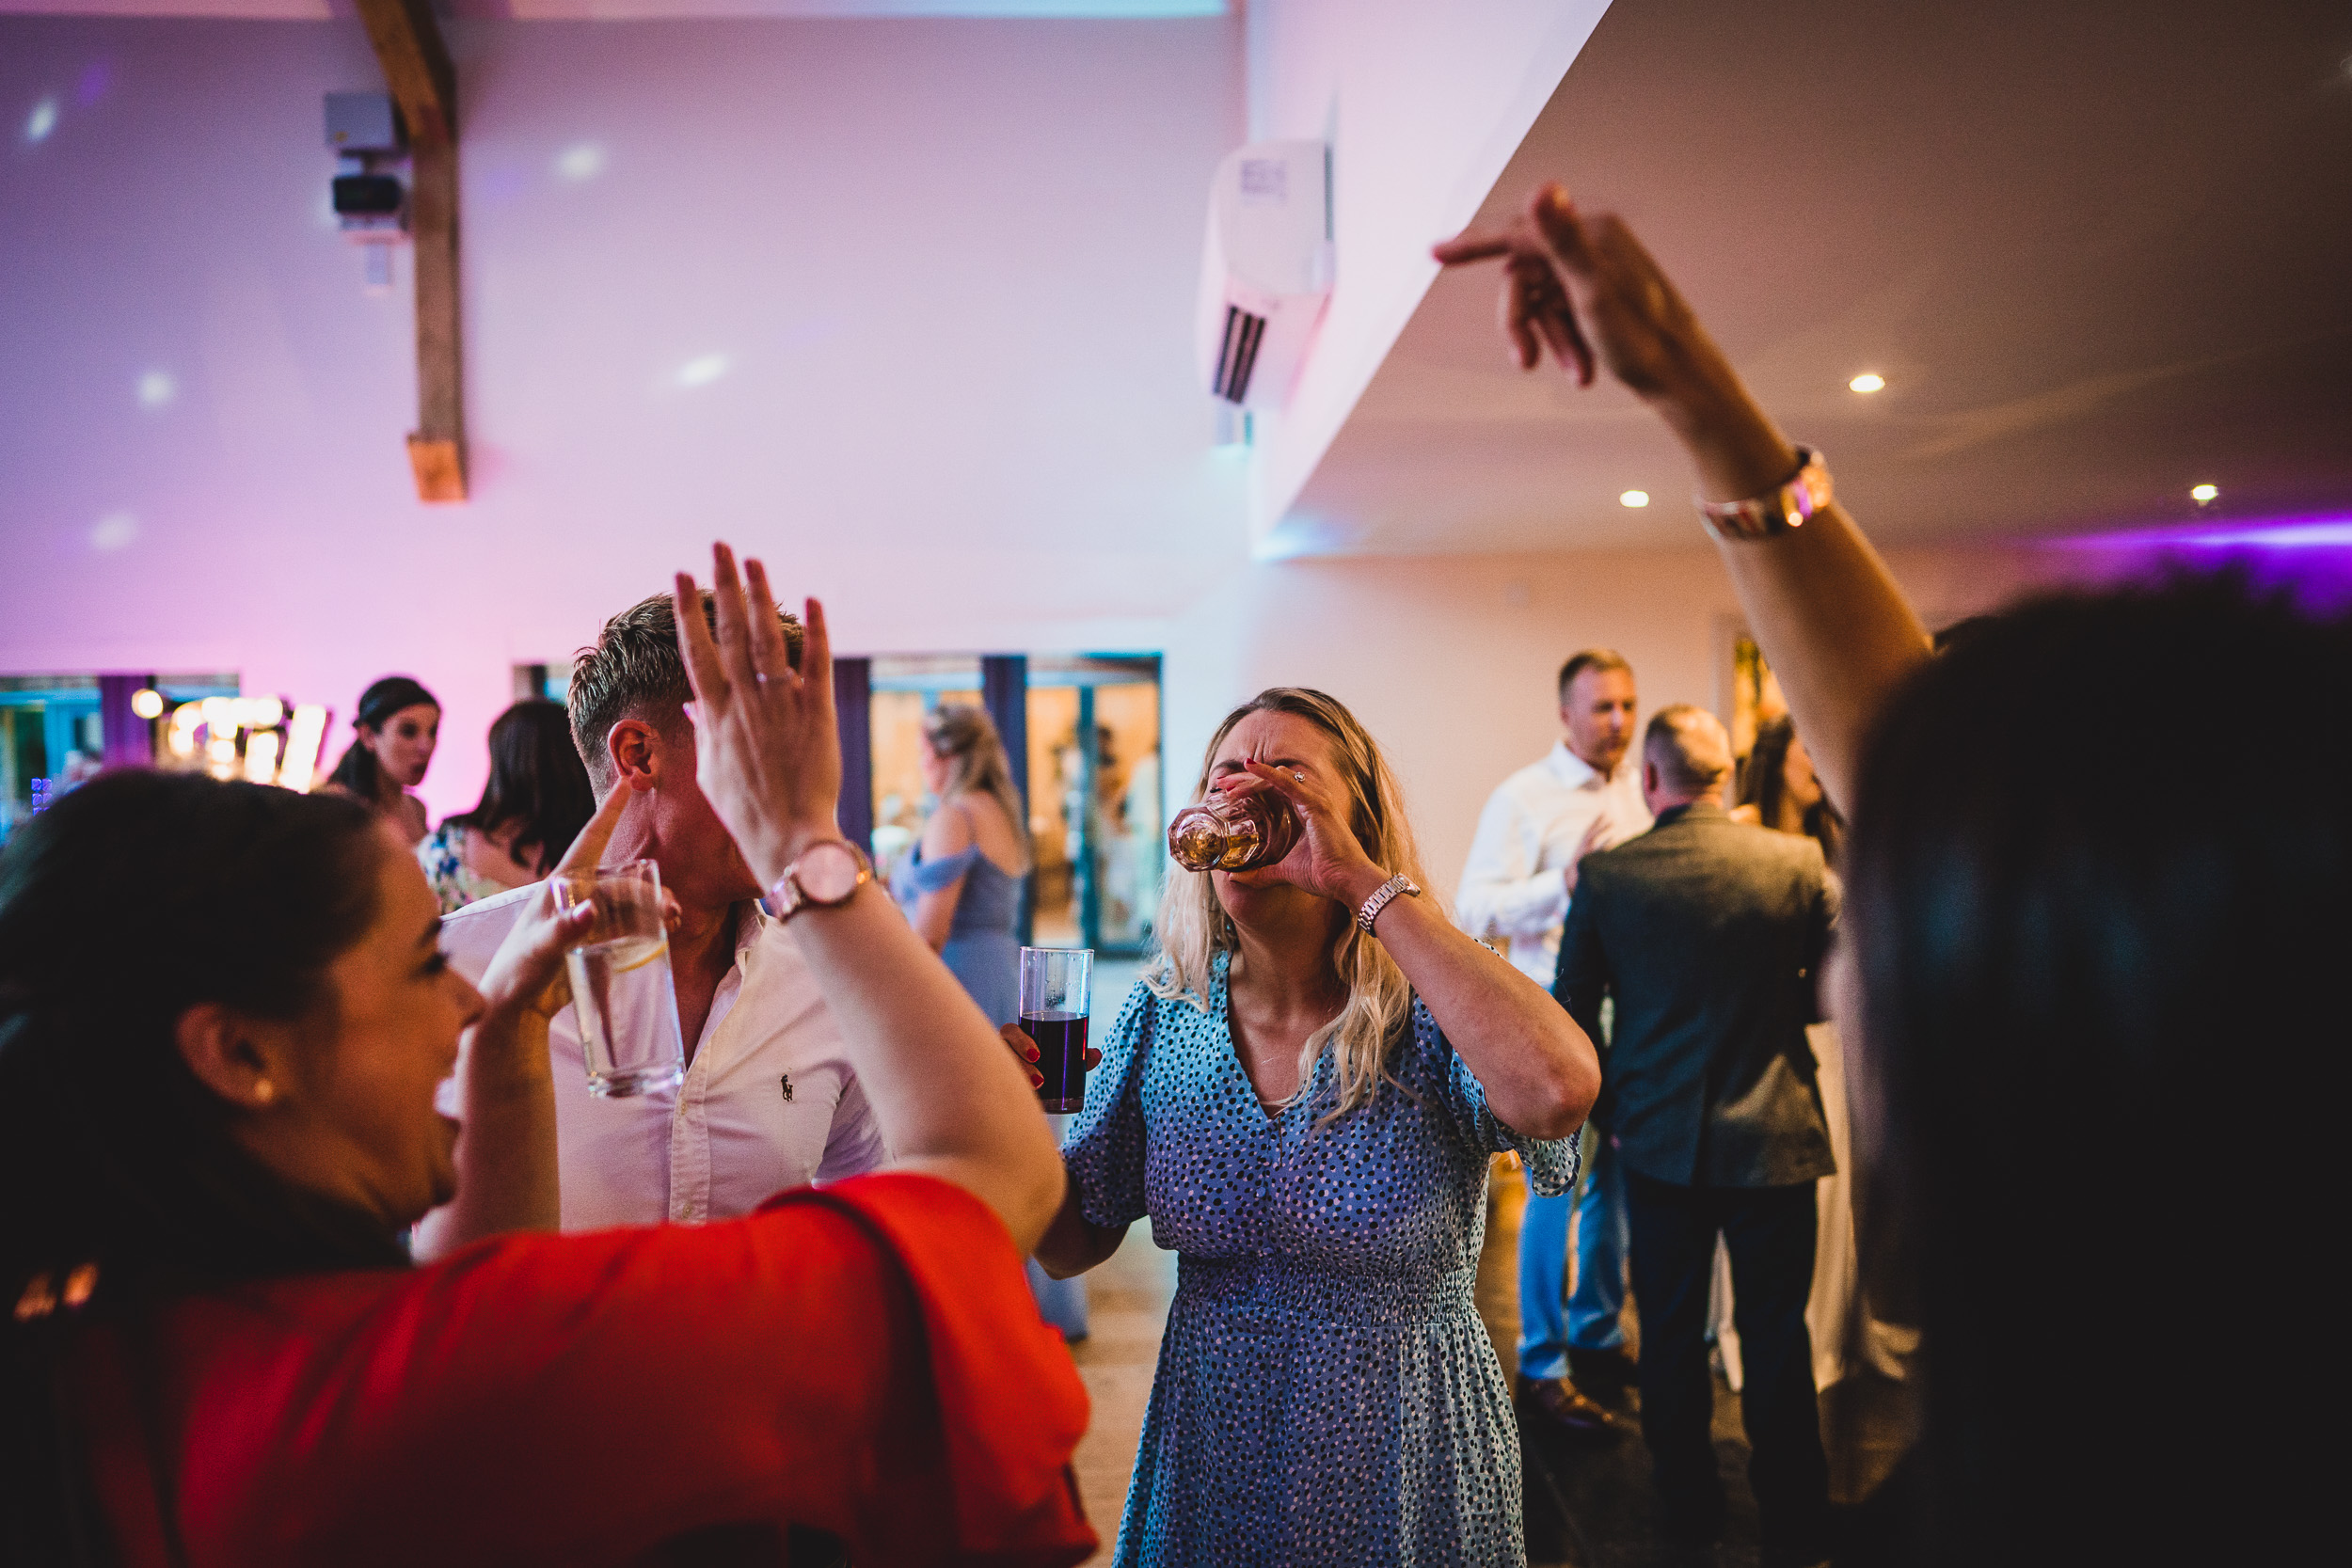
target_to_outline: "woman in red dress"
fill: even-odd
[[[477,992],[438,958],[436,905],[418,868],[349,800],[135,771],[98,779],[26,828],[0,864],[0,1283],[15,1305],[0,1375],[0,1561],[145,1564],[786,1562],[809,1529],[839,1536],[857,1563],[1075,1563],[1094,1549],[1067,1466],[1087,1406],[1065,1351],[1029,1306],[1020,1264],[1060,1199],[1060,1164],[1028,1088],[989,1023],[843,847],[833,819],[840,775],[824,620],[814,600],[797,668],[771,615],[754,615],[724,546],[716,551],[717,617],[679,616],[696,695],[700,779],[750,865],[777,894],[836,1015],[898,1163],[876,1176],[783,1195],[749,1219],[559,1237],[548,1019],[562,1004],[561,952],[580,927],[543,906],[518,928]],[[407,1267],[401,1231],[453,1194],[471,1245],[436,1267]],[[470,1120],[462,1132],[432,1104],[468,1031]],[[616,792],[566,861],[593,865],[627,792]]]

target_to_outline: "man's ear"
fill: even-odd
[[[1643,762],[1642,785],[1645,794],[1654,795],[1660,792],[1661,781],[1657,765],[1645,757]]]
[[[653,790],[667,761],[660,734],[649,724],[639,719],[624,719],[615,722],[606,737],[607,757],[616,785],[641,793]]]
[[[283,1059],[276,1030],[255,1026],[253,1022],[219,1003],[200,1003],[183,1011],[175,1022],[175,1040],[181,1055],[199,1082],[225,1101],[249,1111],[261,1111],[283,1099],[293,1085],[290,1062]]]

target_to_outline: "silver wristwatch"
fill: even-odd
[[[1402,872],[1388,880],[1366,900],[1357,915],[1357,923],[1361,930],[1368,934],[1373,933],[1375,921],[1389,903],[1401,895],[1419,896],[1423,891]]]
[[[1732,540],[1750,541],[1777,537],[1795,530],[1833,500],[1832,480],[1820,451],[1800,446],[1797,451],[1801,467],[1789,481],[1763,495],[1723,504],[1699,499],[1696,503],[1708,532],[1719,541]]]

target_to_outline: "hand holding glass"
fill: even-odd
[[[1043,1081],[1038,1091],[1042,1109],[1057,1114],[1083,1110],[1088,1037],[1089,1030],[1091,950],[1023,948],[1019,959],[1019,1024],[1040,1049],[1036,1069]]]
[[[684,1060],[658,864],[649,859],[552,879],[558,911],[593,906],[594,922],[583,940],[567,953],[566,960],[592,1094],[615,1098],[665,1091],[682,1082]]]
[[[1168,851],[1177,863],[1191,871],[1243,871],[1279,863],[1295,846],[1302,832],[1298,816],[1287,801],[1272,789],[1228,792],[1213,788],[1202,800],[1180,811],[1168,829]]]

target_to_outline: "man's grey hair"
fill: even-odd
[[[566,701],[574,742],[600,799],[614,783],[606,745],[612,728],[624,719],[641,720],[666,736],[675,736],[683,721],[683,704],[691,699],[691,687],[678,644],[673,595],[652,595],[608,620],[594,645],[580,650],[575,657]],[[797,617],[777,609],[791,657],[797,663],[802,652],[803,631]],[[701,594],[706,623],[715,626],[715,598],[707,588]]]
[[[1716,716],[1692,704],[1675,704],[1660,709],[1648,723],[1645,736],[1645,758],[1657,767],[1663,784],[1678,792],[1705,792],[1728,781],[1735,768],[1728,735]]]

